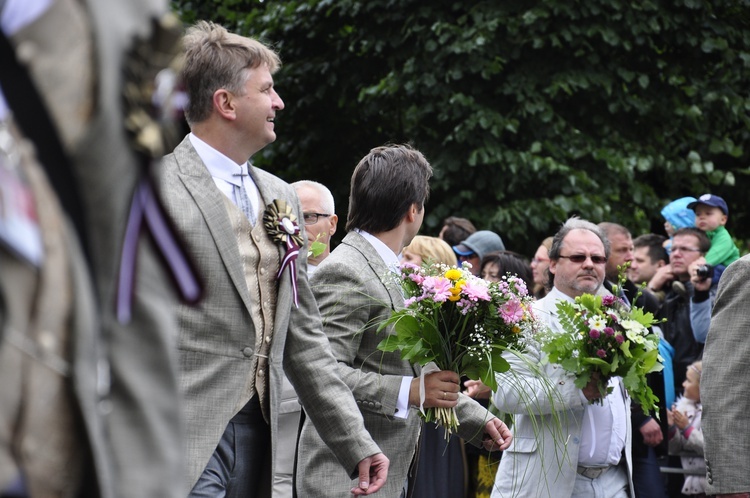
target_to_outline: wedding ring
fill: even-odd
[[[447,393],[445,392],[443,392],[443,396],[442,399],[445,400],[447,396]]]

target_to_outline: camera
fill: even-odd
[[[713,271],[713,266],[707,264],[703,264],[696,269],[696,273],[697,277],[701,280],[705,280],[712,277]]]

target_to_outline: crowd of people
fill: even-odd
[[[747,443],[735,437],[746,432],[746,354],[748,257],[742,258],[726,228],[730,209],[721,197],[710,194],[676,200],[664,209],[666,235],[632,233],[611,220],[597,224],[573,216],[541,243],[531,259],[510,249],[510,241],[459,216],[449,217],[436,237],[420,235],[433,169],[422,153],[406,144],[374,147],[353,169],[343,241],[330,247],[339,224],[331,191],[316,181],[289,183],[252,165],[252,157],[276,139],[275,118],[285,105],[273,84],[280,57],[266,45],[202,20],[184,32],[162,1],[0,0],[0,361],[0,497],[325,497],[378,494],[391,497],[602,497],[749,496]],[[476,276],[493,283],[510,273],[521,278],[535,298],[534,311],[548,329],[563,333],[554,305],[585,293],[611,293],[664,319],[658,326],[665,369],[648,380],[659,396],[661,416],[634,408],[618,377],[608,378],[611,394],[604,395],[592,382],[579,390],[567,371],[549,362],[532,341],[522,355],[507,354],[513,369],[499,376],[497,391],[448,371],[425,371],[396,352],[381,351],[379,325],[404,304],[400,287],[388,276],[400,263],[466,265]],[[452,439],[418,416],[420,408],[455,408],[460,424]],[[157,99],[151,97],[155,81],[180,81]],[[178,107],[182,108],[190,133],[180,138]],[[625,267],[628,279],[624,288],[614,286]]]

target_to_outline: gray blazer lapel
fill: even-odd
[[[380,256],[372,246],[363,236],[356,232],[349,232],[342,242],[352,246],[362,254],[372,271],[377,276],[378,281],[390,298],[390,307],[394,310],[403,308],[404,300],[400,287],[397,283],[397,278],[385,264]]]
[[[242,269],[243,267],[235,237],[222,196],[225,195],[217,189],[213,180],[204,164],[186,137],[174,152],[180,170],[179,177],[192,196],[196,204],[202,213],[209,231],[206,235],[206,243],[213,241],[218,249],[220,256],[231,279],[238,291],[246,307],[250,310],[250,296]]]

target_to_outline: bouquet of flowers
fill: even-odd
[[[658,399],[647,384],[646,375],[663,369],[658,351],[659,337],[648,328],[656,322],[652,314],[637,307],[629,308],[622,300],[613,295],[599,296],[584,294],[575,299],[574,303],[567,301],[557,303],[560,323],[566,333],[548,334],[542,341],[542,349],[548,356],[550,362],[559,364],[566,370],[576,375],[575,385],[581,389],[588,384],[595,372],[599,373],[597,385],[603,398],[613,389],[606,387],[611,376],[620,376],[629,395],[647,412],[659,413],[656,405]]]
[[[536,323],[531,312],[531,300],[524,282],[519,277],[508,275],[499,282],[488,282],[475,276],[465,267],[451,267],[440,264],[418,266],[404,262],[400,267],[398,279],[405,296],[404,308],[393,312],[390,318],[380,325],[379,331],[392,324],[396,333],[387,336],[378,346],[383,351],[401,351],[402,358],[425,366],[433,362],[440,370],[450,370],[474,380],[479,379],[493,390],[497,388],[495,373],[507,371],[510,366],[500,354],[508,348],[522,350],[525,340],[524,331]],[[445,429],[448,438],[459,426],[454,409],[429,408],[425,411],[420,406],[420,412],[425,421],[434,421]]]

